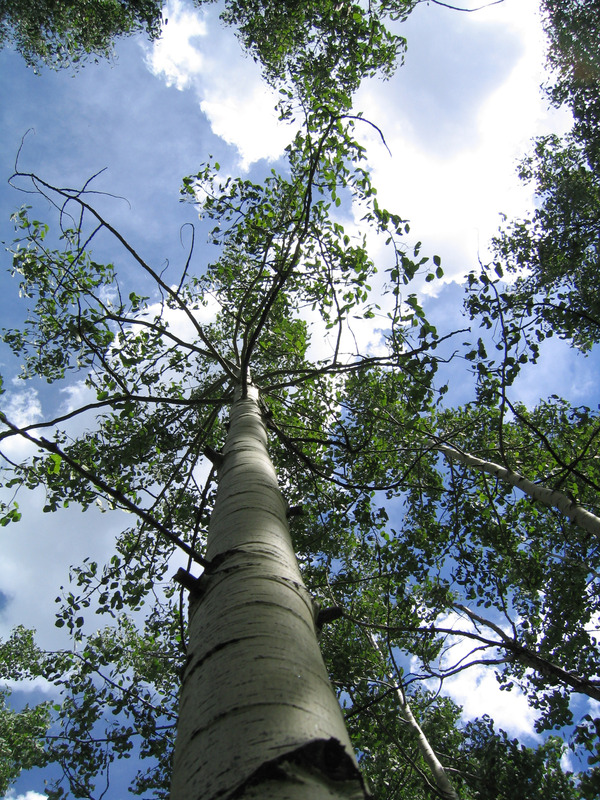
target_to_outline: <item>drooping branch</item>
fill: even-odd
[[[19,435],[33,444],[40,449],[59,456],[63,460],[78,474],[84,478],[92,485],[114,500],[117,504],[134,514],[184,552],[195,562],[206,568],[210,563],[154,517],[151,513],[137,505],[124,494],[110,485],[100,477],[71,457],[61,448],[57,444],[42,437],[36,437],[11,422],[4,414],[0,412],[0,421],[11,429],[13,433]]]

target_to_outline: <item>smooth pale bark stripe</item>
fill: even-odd
[[[396,685],[396,694],[404,716],[404,721],[412,730],[416,737],[418,747],[433,776],[440,795],[445,800],[459,800],[458,795],[447,775],[446,770],[439,760],[413,713],[406,696],[405,689],[400,685]],[[383,667],[387,672],[387,661],[384,649],[373,633],[368,631],[367,635],[374,649],[379,653]],[[388,674],[389,683],[393,686],[395,682]]]
[[[295,563],[287,561],[288,550],[278,541],[277,531],[270,531],[271,537],[268,541],[260,538],[247,529],[248,525],[244,525],[245,531],[241,533],[230,532],[222,537],[221,548],[211,552],[211,560],[221,553],[237,552],[241,550],[249,555],[254,552],[258,555],[267,556],[271,553],[273,557],[286,558],[283,574],[293,576],[300,581],[300,573]],[[248,522],[253,523],[253,514],[247,514]],[[266,519],[263,524],[266,530],[269,525]]]
[[[181,704],[180,719],[189,718],[191,727],[179,726],[178,737],[190,738],[189,756],[177,768],[197,775],[203,786],[203,797],[216,797],[225,784],[230,788],[242,782],[256,765],[281,753],[292,751],[305,742],[332,735],[332,706],[340,713],[321,660],[315,658],[315,631],[305,590],[301,593],[292,583],[279,581],[238,569],[223,578],[196,608],[194,615],[201,617],[202,645],[186,670],[187,697]],[[189,702],[193,713],[185,714]]]
[[[449,779],[445,769],[442,765],[424,733],[413,714],[410,706],[405,697],[402,699],[403,693],[398,692],[407,724],[412,728],[416,735],[419,749],[425,761],[428,765],[434,777],[437,788],[443,798],[449,800],[459,800],[459,797]]]
[[[285,620],[286,629],[292,637],[306,635],[310,639],[315,633],[311,600],[305,589],[295,582],[282,579],[278,576],[252,574],[251,570],[240,569],[216,585],[210,586],[200,605],[194,610],[193,614],[215,614],[203,624],[207,630],[211,630],[211,626],[222,626],[224,616],[227,615],[228,631],[229,639],[234,639],[260,625],[277,625],[280,616]],[[202,653],[210,650],[210,645],[207,641],[195,648],[195,653]],[[255,617],[250,617],[247,612],[248,605],[253,605]],[[194,656],[189,662],[188,670],[193,663]],[[226,634],[222,633],[223,641],[227,641]],[[254,594],[249,597],[250,590]]]
[[[198,683],[194,701],[203,703],[202,716],[206,725],[216,718],[236,710],[245,703],[253,704],[253,697],[265,697],[265,683],[269,687],[268,702],[285,704],[286,700],[293,707],[302,707],[312,716],[320,717],[330,700],[331,690],[322,664],[316,663],[311,652],[314,629],[312,610],[305,597],[291,584],[259,576],[250,576],[246,570],[235,572],[208,593],[196,612],[206,616],[210,623],[203,625],[204,645],[198,649],[197,657],[190,661],[187,671],[190,679]],[[217,677],[228,688],[217,697],[205,688],[211,686]],[[290,666],[289,653],[295,653],[294,663]],[[242,662],[246,667],[240,675],[239,667]],[[227,622],[225,637],[223,629],[224,618]]]
[[[184,674],[171,789],[171,800],[224,800],[229,797],[300,798],[307,800],[366,796],[334,692],[330,685],[317,642],[312,599],[303,585],[288,530],[285,503],[279,491],[276,476],[266,449],[266,433],[255,398],[234,403],[219,476],[219,486],[208,534],[207,557],[215,567],[203,576],[204,594],[191,600],[188,663]],[[334,781],[329,774],[296,776],[294,765],[287,774],[290,786],[266,776],[267,784],[250,795],[253,776],[261,775],[273,759],[295,759],[295,755],[319,741],[335,741],[353,776],[349,791],[346,780]]]

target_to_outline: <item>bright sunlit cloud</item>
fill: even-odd
[[[7,794],[4,796],[3,800],[47,800],[46,796],[34,791],[28,791],[24,794],[16,795],[13,790],[9,790]]]
[[[449,695],[455,703],[462,707],[462,716],[465,722],[488,714],[494,721],[496,729],[502,729],[511,735],[519,737],[526,736],[537,738],[533,731],[537,715],[529,705],[526,697],[515,683],[510,691],[501,690],[494,669],[483,665],[476,664],[444,679],[443,684],[444,693]],[[469,663],[472,659],[492,657],[493,650],[486,651],[486,655],[478,654],[470,655],[476,645],[469,638],[458,636],[446,636],[445,647],[440,660],[441,669],[449,669],[456,665]],[[465,630],[465,617],[452,613],[438,619],[439,627]],[[411,661],[411,670],[417,673],[421,672],[418,662],[414,657]]]
[[[444,691],[458,704],[463,707],[463,718],[470,721],[487,713],[494,721],[496,729],[501,729],[513,736],[533,736],[533,728],[536,717],[534,710],[530,708],[526,698],[518,688],[514,687],[509,691],[501,691],[494,673],[488,667],[473,667],[444,681]]]
[[[42,415],[42,407],[37,390],[29,388],[22,390],[20,380],[13,381],[15,386],[20,387],[15,390],[8,390],[2,397],[2,410],[9,422],[19,427],[23,427],[34,423],[40,420]],[[17,462],[24,459],[34,451],[33,445],[19,436],[14,436],[2,442],[2,452],[10,459]]]
[[[37,390],[29,388],[20,390],[7,392],[6,396],[3,399],[3,411],[8,419],[19,427],[31,424],[37,421],[41,418],[42,410],[41,404]],[[13,383],[17,386],[22,386],[18,380]]]
[[[366,125],[356,131],[368,148],[368,158],[381,205],[411,219],[410,244],[422,239],[429,255],[441,255],[446,281],[460,280],[481,260],[489,260],[488,243],[499,227],[501,213],[519,217],[532,205],[531,188],[521,184],[516,175],[517,162],[527,151],[532,135],[549,130],[566,130],[568,115],[549,110],[539,86],[544,82],[545,43],[536,0],[507,0],[470,15],[438,8],[417,7],[400,30],[409,40],[407,62],[390,82],[367,81],[358,94],[354,107],[381,128],[392,154],[385,148],[378,133]],[[243,53],[232,31],[220,25],[216,9],[190,10],[178,0],[171,0],[167,16],[169,20],[161,39],[146,51],[149,69],[170,85],[194,91],[214,133],[238,150],[242,170],[261,159],[273,160],[280,157],[290,137],[290,128],[278,122],[274,108],[278,96],[263,83],[258,66]],[[458,35],[470,42],[464,54],[456,50],[452,42]],[[436,294],[439,282],[420,287],[425,294]],[[446,38],[440,31],[440,22],[447,23],[453,33]],[[376,260],[385,260],[385,254],[377,248],[372,252]],[[417,89],[410,89],[416,75]]]
[[[0,686],[5,687],[12,691],[19,691],[25,693],[42,692],[47,695],[56,697],[59,693],[56,686],[48,680],[40,676],[37,676],[30,680],[1,680]]]
[[[169,21],[160,40],[147,49],[147,64],[152,73],[163,78],[166,83],[180,90],[192,89],[198,98],[201,109],[208,119],[214,133],[238,150],[242,169],[247,170],[251,164],[261,159],[274,160],[280,157],[290,138],[290,127],[278,121],[275,107],[279,96],[262,81],[260,70],[255,62],[242,55],[241,48],[232,31],[223,27],[219,21],[216,10],[211,8],[202,12],[185,8],[179,0],[171,0],[166,15]]]
[[[205,67],[205,60],[198,45],[208,32],[204,16],[197,11],[186,7],[178,0],[173,0],[167,7],[165,14],[167,21],[160,38],[152,47],[147,56],[148,65],[153,73],[161,76],[168,86],[174,85],[180,91],[193,85],[194,78],[202,73]]]
[[[447,12],[447,21],[474,36],[473,52],[468,55],[475,63],[442,53],[456,72],[455,82],[462,78],[467,96],[453,95],[454,107],[444,107],[444,92],[437,86],[445,77],[434,61],[418,67],[422,70],[420,93],[403,94],[402,69],[394,80],[400,101],[395,105],[389,102],[389,88],[368,87],[360,92],[358,104],[383,129],[392,157],[373,130],[365,128],[363,134],[368,146],[368,157],[381,204],[411,219],[411,241],[423,240],[428,254],[438,253],[442,258],[446,281],[459,280],[477,265],[477,259],[489,259],[488,243],[497,230],[501,212],[517,217],[532,207],[532,190],[517,179],[516,163],[527,153],[531,137],[538,133],[568,128],[568,114],[549,110],[539,87],[544,82],[544,41],[535,0],[508,1],[457,21],[456,12]],[[421,106],[438,102],[440,108],[429,116],[429,128],[424,128]],[[435,293],[440,284],[434,283],[423,288],[426,294]],[[415,14],[432,14],[426,7],[414,10],[407,27]],[[411,67],[410,33],[406,70]],[[427,27],[415,17],[421,36]],[[495,61],[503,61],[503,69],[493,69]]]

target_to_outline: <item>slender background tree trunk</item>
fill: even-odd
[[[548,488],[542,485],[534,483],[518,473],[504,467],[496,463],[484,460],[447,445],[431,441],[431,446],[444,454],[446,458],[487,473],[516,487],[536,501],[548,507],[557,509],[573,522],[596,537],[600,537],[600,518],[583,508],[566,495],[557,490]]]
[[[171,800],[210,800],[214,798],[303,798],[307,800],[368,797],[357,767],[337,699],[330,685],[317,642],[314,603],[303,584],[288,531],[286,509],[266,447],[267,437],[258,406],[258,392],[249,386],[247,398],[237,400],[232,407],[230,427],[219,472],[219,487],[208,534],[207,559],[211,563],[190,595],[189,648],[183,682],[171,788]]]
[[[432,775],[441,798],[445,800],[460,800],[443,766],[429,742],[413,713],[401,682],[394,681],[389,674],[388,679],[391,686],[395,686],[396,693],[403,716],[403,721],[413,732],[420,752]],[[382,664],[387,673],[387,661],[384,649],[373,633],[368,631],[367,635],[371,644],[380,657]]]

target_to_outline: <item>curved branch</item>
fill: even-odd
[[[9,180],[11,181],[15,178],[25,178],[31,181],[37,192],[44,194],[37,186],[42,186],[49,192],[54,193],[65,200],[63,207],[70,201],[76,202],[82,210],[87,212],[99,222],[101,226],[111,233],[115,238],[133,258],[138,265],[154,280],[157,285],[175,304],[186,316],[211,354],[233,381],[237,378],[232,364],[218,352],[187,305],[180,297],[178,292],[170,287],[153,268],[149,266],[116,228],[112,225],[92,206],[80,197],[84,190],[61,189],[46,182],[33,173],[27,173],[15,172]]]
[[[448,3],[442,2],[442,0],[417,0],[417,3],[422,2],[430,2],[436,5],[452,10],[470,13],[480,11],[492,6],[502,3],[505,0],[496,0],[474,8],[467,8],[455,6]]]
[[[19,434],[42,450],[58,455],[76,472],[105,494],[117,502],[119,506],[123,507],[140,518],[177,547],[187,554],[194,561],[205,568],[209,567],[209,562],[161,523],[150,513],[133,502],[125,495],[112,487],[101,478],[93,473],[70,456],[54,443],[42,437],[38,438],[33,436],[26,431],[11,423],[3,413],[0,418],[15,434]]]

